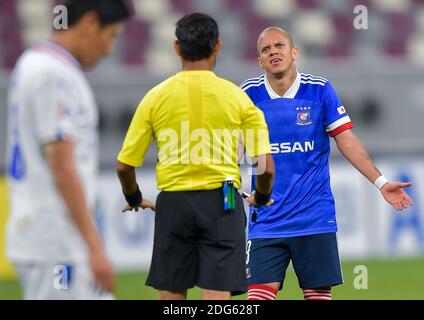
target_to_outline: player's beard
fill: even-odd
[[[275,79],[280,80],[287,76],[291,76],[290,77],[293,82],[296,77],[296,67],[294,63],[286,70],[280,72],[272,73],[270,71],[270,75]]]

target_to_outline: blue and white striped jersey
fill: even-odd
[[[333,137],[345,130],[352,128],[352,123],[345,109],[330,82],[324,78],[302,73],[298,73],[295,81],[283,97],[279,96],[271,87],[265,75],[242,82],[241,87],[264,113],[268,125],[272,152],[276,168],[276,178],[272,195],[275,202],[272,206],[258,208],[256,221],[249,224],[249,238],[273,238],[299,236],[337,231],[334,200],[330,185],[329,165],[330,145],[329,135]],[[254,190],[254,178],[251,185]]]

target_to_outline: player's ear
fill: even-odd
[[[181,57],[181,50],[178,40],[175,40],[173,44],[174,49],[178,57]]]
[[[257,58],[259,66],[263,69],[264,69],[263,63],[260,57]]]
[[[293,47],[295,48],[292,48],[292,58],[295,62],[298,58],[299,56],[299,52],[300,53],[298,48],[297,47]]]
[[[100,19],[98,14],[94,11],[89,11],[81,17],[79,21],[76,23],[82,28],[80,29],[85,31],[83,32],[87,34],[98,32],[101,27]]]

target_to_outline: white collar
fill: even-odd
[[[284,98],[288,98],[293,99],[296,95],[299,89],[301,82],[301,78],[300,74],[296,69],[296,78],[292,85],[291,86],[286,92],[283,96],[278,95],[272,88],[267,78],[266,73],[264,77],[265,83],[265,87],[271,99]]]
[[[56,57],[61,59],[69,64],[70,64],[78,69],[82,70],[82,66],[80,62],[66,49],[57,43],[51,40],[47,40],[49,41],[40,41],[36,43],[35,48],[35,49],[52,55]]]

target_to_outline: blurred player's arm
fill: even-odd
[[[376,183],[377,179],[380,179],[382,186],[379,186],[381,192],[386,201],[392,205],[397,210],[407,209],[410,205],[413,205],[413,201],[403,189],[412,185],[411,182],[404,183],[400,182],[386,182],[380,171],[376,167],[359,139],[355,135],[352,130],[348,129],[340,133],[334,137],[339,150],[349,162],[371,182]]]
[[[88,248],[91,268],[97,284],[105,290],[112,292],[115,286],[114,273],[113,269],[104,252],[99,235],[85,197],[83,186],[76,168],[74,157],[74,147],[72,141],[68,140],[54,142],[44,145],[44,152],[49,165],[56,185],[69,211],[70,216],[86,243]]]
[[[118,160],[116,165],[116,169],[121,185],[124,195],[135,198],[139,197],[138,205],[132,205],[129,203],[122,211],[124,212],[133,210],[138,211],[138,207],[141,207],[143,209],[149,208],[155,211],[155,205],[147,199],[142,198],[136,179],[135,167],[128,165],[123,163]]]

